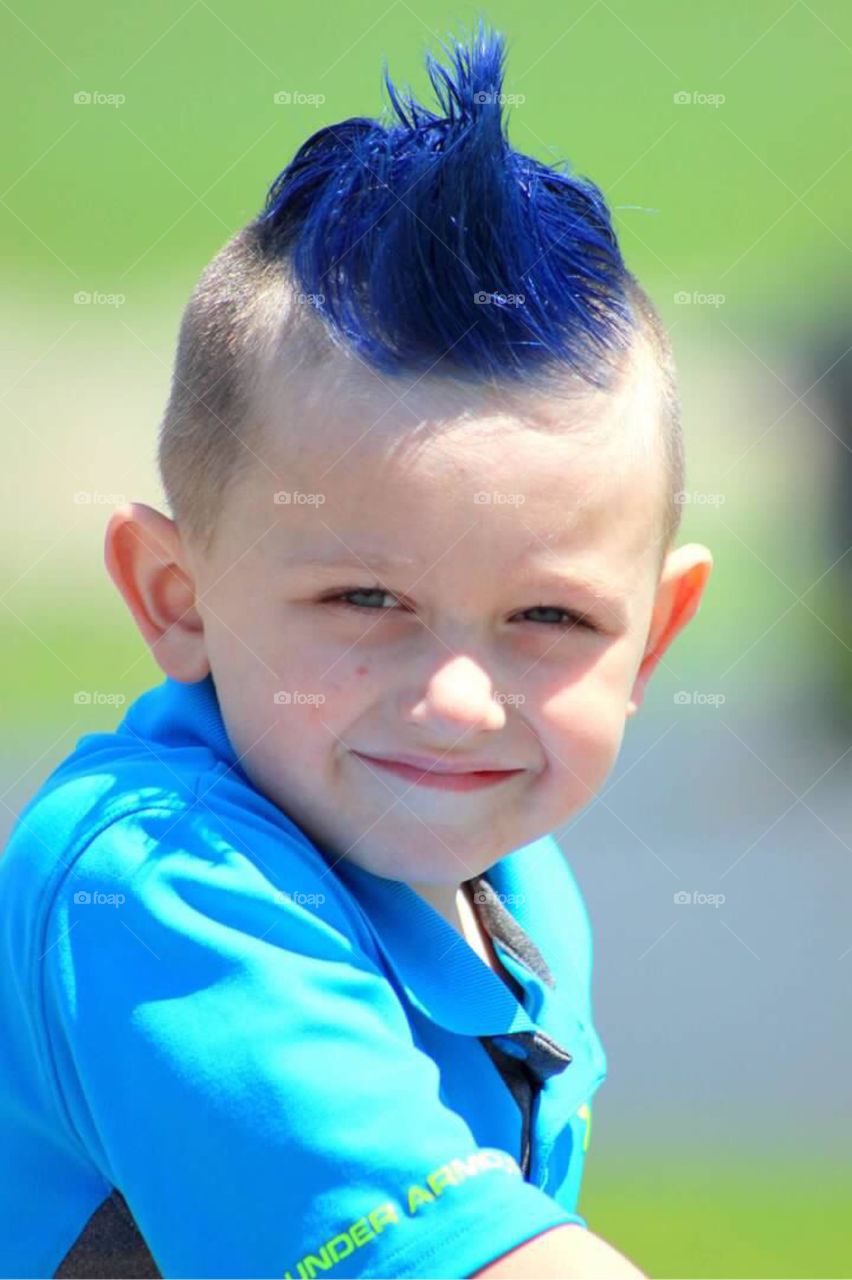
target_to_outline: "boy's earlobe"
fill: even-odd
[[[628,717],[634,714],[641,704],[648,681],[655,668],[672,642],[698,610],[713,564],[712,552],[702,544],[688,544],[671,552],[667,558],[660,576],[645,653],[639,668],[626,712]]]
[[[105,534],[104,552],[106,568],[125,601],[142,635],[162,670],[177,681],[190,683],[203,679],[209,671],[202,620],[195,604],[196,590],[183,553],[179,533],[173,520],[145,504],[131,503],[117,508],[110,517]]]

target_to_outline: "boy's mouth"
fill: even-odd
[[[448,763],[441,760],[427,761],[423,758],[410,756],[392,758],[376,757],[353,752],[369,764],[377,766],[414,784],[448,790],[463,791],[497,784],[524,771],[520,769],[482,766],[471,764]]]

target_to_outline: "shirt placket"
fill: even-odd
[[[521,1146],[519,1164],[524,1177],[528,1179],[532,1162],[532,1139],[535,1108],[542,1085],[551,1076],[564,1070],[572,1061],[572,1054],[543,1031],[478,1036],[521,1111],[522,1123]],[[538,948],[500,901],[490,884],[482,877],[474,877],[471,883],[474,908],[489,936],[517,998],[524,1004],[533,1020],[537,1017],[543,999],[542,982],[554,989],[555,980]]]

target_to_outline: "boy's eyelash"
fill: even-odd
[[[370,612],[377,613],[390,610],[362,605],[355,605],[345,597],[358,594],[365,595],[384,595],[398,600],[394,593],[379,587],[370,588],[355,588],[323,598],[323,603],[334,603],[363,613]],[[570,621],[564,622],[544,622],[537,625],[551,626],[566,630],[578,625],[585,629],[599,631],[595,623],[585,615],[562,607],[543,604],[537,604],[521,612],[527,613],[538,610],[560,612]]]

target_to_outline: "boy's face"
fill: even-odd
[[[329,853],[350,859],[375,874],[420,884],[457,885],[514,849],[559,828],[600,790],[618,755],[626,723],[650,669],[637,681],[652,631],[670,628],[673,601],[690,617],[707,573],[692,574],[692,597],[676,582],[657,600],[663,482],[654,429],[656,382],[646,368],[614,395],[586,394],[572,402],[466,393],[422,380],[409,390],[363,370],[299,390],[295,378],[270,382],[260,400],[265,444],[227,496],[210,553],[183,548],[183,567],[194,584],[196,632],[212,671],[229,737],[254,783]],[[366,758],[397,759],[405,754],[436,759],[438,768],[513,770],[501,781],[461,788],[426,786]],[[349,591],[358,609],[329,599]]]

